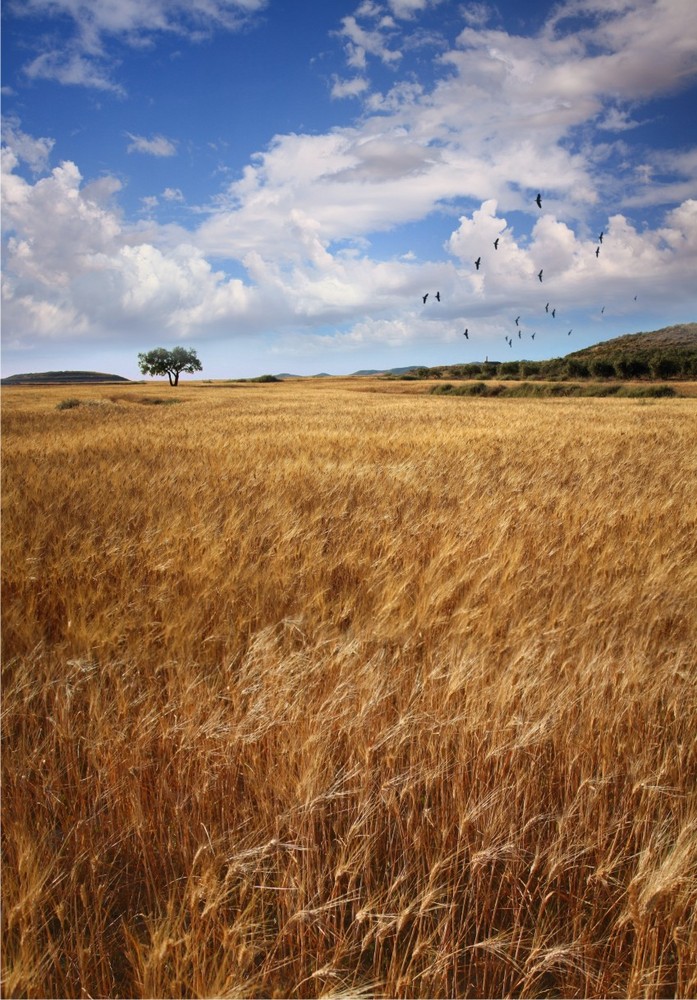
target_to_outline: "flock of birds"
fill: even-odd
[[[605,233],[601,231],[598,237],[598,245],[595,250],[596,260],[599,256]],[[556,317],[556,307],[550,308],[550,301],[545,304],[545,313],[549,314],[554,320]],[[523,332],[520,328],[520,315],[515,318],[517,337],[522,340]],[[534,199],[538,208],[542,209],[542,195],[539,191]],[[483,260],[480,254],[474,262],[475,269],[479,271]],[[506,334],[504,338],[509,346],[513,347],[513,337]],[[542,284],[544,269],[541,268],[536,276]],[[494,249],[498,251],[500,236],[493,241]],[[422,303],[426,304],[430,293],[422,294]],[[464,337],[469,341],[469,327],[462,332]],[[436,291],[435,296],[436,301],[441,302],[440,291]],[[535,340],[536,330],[530,334],[532,340]],[[568,330],[567,336],[572,336],[573,328]],[[605,311],[605,305],[601,310],[601,316]],[[638,296],[634,295],[635,302]]]

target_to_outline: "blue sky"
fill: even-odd
[[[268,372],[335,373],[412,364],[436,365],[474,360],[554,357],[610,337],[697,319],[697,4],[692,0],[593,0],[469,2],[438,0],[5,0],[2,12],[3,211],[2,374],[78,367],[138,377],[137,353],[156,346],[196,348],[207,378],[242,377]]]

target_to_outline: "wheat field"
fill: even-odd
[[[697,993],[697,406],[693,399],[452,399],[425,395],[421,384],[331,379],[277,384],[20,388],[3,390],[2,977],[5,997],[691,997]],[[56,409],[70,395],[82,405]]]

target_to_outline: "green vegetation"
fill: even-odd
[[[138,361],[140,370],[143,374],[156,375],[168,375],[170,386],[177,386],[181,372],[192,374],[203,369],[195,350],[177,346],[170,351],[164,348],[157,348],[145,353],[138,353]]]
[[[697,322],[667,328],[649,333],[640,333],[619,337],[570,354],[564,357],[538,361],[524,360],[475,362],[430,368],[420,367],[400,376],[383,376],[388,379],[397,377],[403,380],[436,379],[444,378],[461,380],[484,379],[559,381],[583,379],[632,380],[657,380],[697,379]]]
[[[430,390],[430,394],[441,395],[490,397],[598,397],[617,396],[626,398],[669,397],[678,395],[674,387],[667,384],[638,386],[627,386],[617,383],[601,384],[593,383],[585,385],[567,382],[535,383],[524,382],[514,385],[506,386],[499,383],[491,385],[481,381],[475,381],[458,386],[448,383],[435,386]]]

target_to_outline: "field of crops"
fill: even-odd
[[[28,997],[691,997],[697,986],[697,399],[507,399],[428,396],[428,385],[365,378],[236,385],[21,387],[3,389],[2,601],[2,893],[3,995]]]

